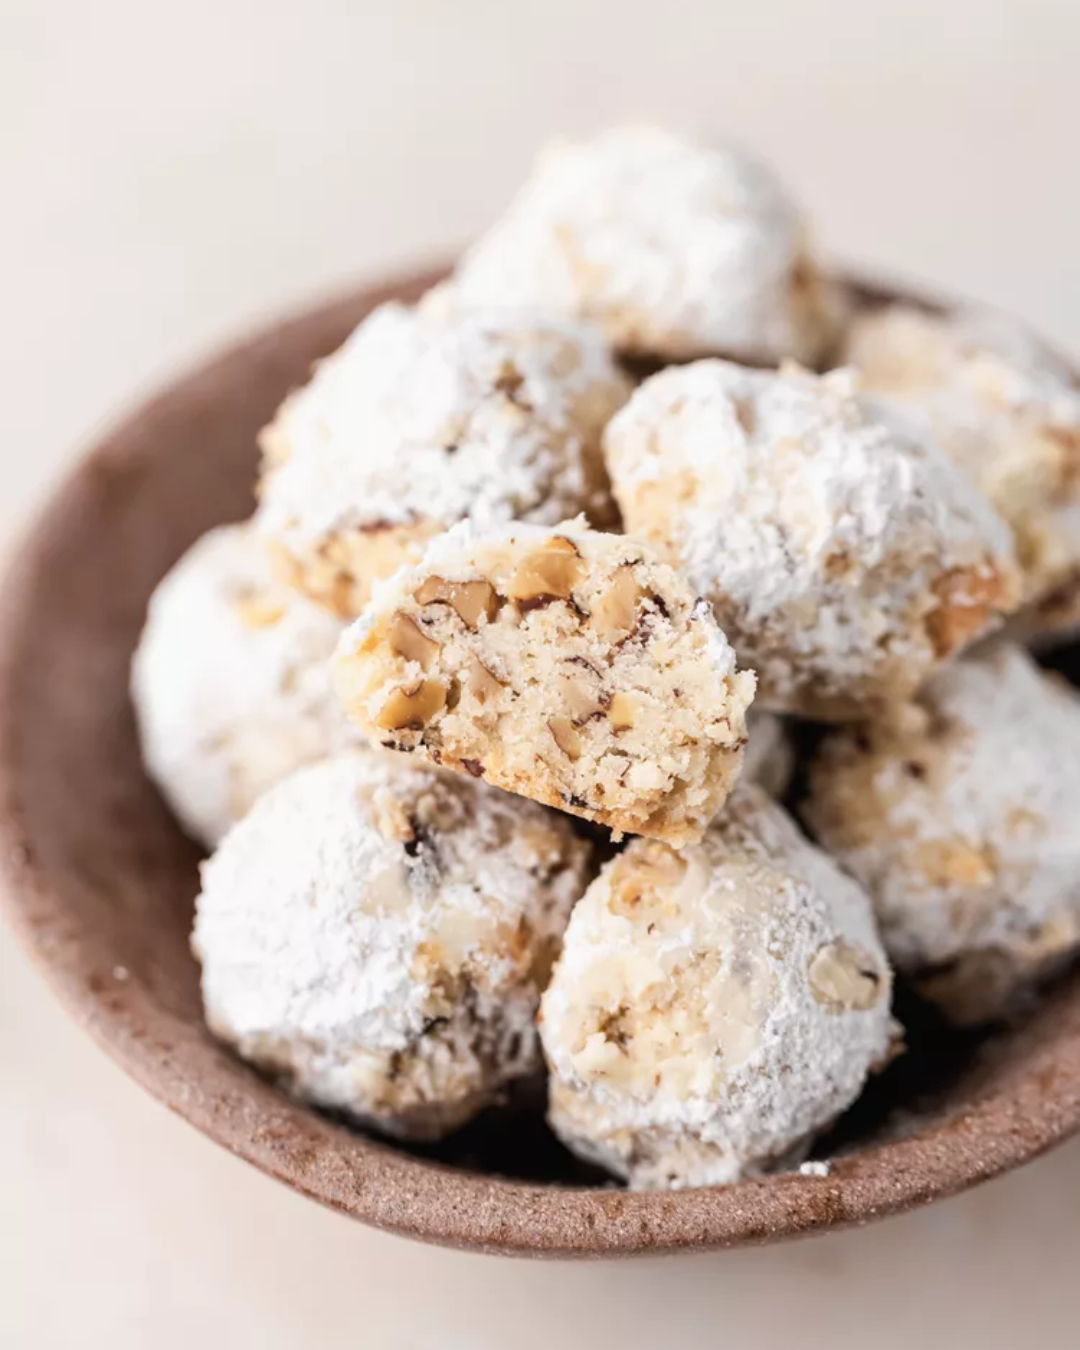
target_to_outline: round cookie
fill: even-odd
[[[678,845],[698,837],[723,802],[739,770],[755,677],[736,671],[734,655],[705,602],[698,600],[679,575],[633,539],[590,531],[578,521],[552,529],[521,524],[485,534],[463,524],[432,543],[419,567],[400,573],[378,590],[365,615],[343,635],[336,662],[336,685],[348,711],[373,741],[405,750],[614,829],[666,839]]]
[[[569,1148],[641,1189],[722,1184],[798,1159],[811,1141],[857,1098],[869,1072],[888,1057],[893,1034],[888,967],[863,890],[803,838],[790,818],[759,789],[741,786],[701,841],[680,853],[656,842],[636,840],[604,868],[573,912],[560,958],[541,1005],[541,1037],[550,1072],[550,1123]]]
[[[265,545],[246,525],[229,525],[208,532],[187,552],[155,590],[132,666],[131,689],[145,766],[188,833],[211,848],[263,792],[297,767],[363,741],[342,712],[330,685],[329,662],[342,629],[339,621],[276,582]]]
[[[584,142],[558,142],[548,148],[502,219],[465,254],[453,281],[460,302],[469,305],[527,304],[599,321],[612,344],[623,354],[667,361],[716,354],[768,365],[790,356],[814,365],[832,347],[839,325],[839,293],[824,280],[811,253],[802,215],[772,171],[757,159],[735,148],[706,146],[647,125],[609,129]]]
[[[1018,581],[1008,529],[974,487],[937,447],[885,405],[860,394],[853,374],[839,370],[821,378],[791,367],[780,373],[757,372],[717,360],[664,370],[643,383],[604,433],[612,484],[628,531],[655,546],[713,605],[718,621],[743,661],[757,670],[761,706],[829,721],[844,720],[905,699],[937,664],[994,626],[1017,603]]]
[[[289,397],[260,439],[265,458],[257,525],[277,546],[291,580],[342,617],[354,617],[368,600],[372,581],[418,559],[426,540],[464,518],[485,525],[520,519],[552,524],[583,511],[599,526],[614,518],[599,446],[602,427],[630,393],[628,381],[616,368],[597,329],[554,316],[512,311],[461,314],[435,296],[415,308],[388,302],[365,319],[341,348],[319,365],[310,383]]]
[[[506,794],[389,755],[347,755],[299,771],[261,799],[204,866],[192,946],[200,962],[207,1022],[246,1059],[280,1078],[299,1098],[339,1110],[397,1137],[435,1139],[464,1124],[514,1080],[538,1071],[541,1063],[533,1018],[570,910],[587,883],[588,851],[566,820]]]
[[[1080,945],[1080,697],[1055,677],[1045,675],[1020,649],[999,643],[939,672],[897,720],[837,731],[824,741],[813,765],[803,814],[819,839],[869,890],[890,960],[955,1021],[969,1025],[1007,1012],[1021,990],[1061,965]]]
[[[994,315],[972,312],[940,317],[902,304],[866,312],[854,320],[848,338],[847,359],[860,370],[864,385],[915,417],[984,492],[1013,530],[1033,627],[1055,626],[1060,610],[1080,618],[1080,392],[1060,362],[1023,332]]]

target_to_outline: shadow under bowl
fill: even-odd
[[[1019,1029],[984,1040],[957,1039],[917,1008],[908,1017],[913,1051],[880,1079],[824,1146],[832,1158],[827,1175],[779,1174],[726,1187],[663,1193],[627,1193],[573,1162],[532,1113],[480,1121],[436,1149],[410,1151],[372,1138],[290,1100],[211,1039],[201,1017],[197,967],[188,947],[199,852],[179,830],[141,768],[128,692],[128,667],[152,589],[179,556],[205,529],[250,512],[257,432],[283,397],[377,302],[418,296],[439,273],[400,277],[277,325],[213,360],[137,410],[74,469],[20,547],[0,598],[0,878],[7,914],[66,1005],[116,1061],[165,1104],[242,1158],[305,1194],[365,1222],[422,1239],[485,1251],[555,1256],[588,1256],[734,1247],[860,1223],[947,1196],[1032,1158],[1080,1126],[1080,977],[1062,983]],[[896,293],[859,287],[865,300]]]

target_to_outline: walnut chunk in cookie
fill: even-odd
[[[741,660],[757,670],[761,706],[829,721],[854,719],[868,710],[902,702],[943,660],[998,624],[1019,600],[1019,583],[1009,531],[980,493],[934,444],[884,406],[860,394],[854,376],[843,370],[820,377],[790,367],[779,373],[753,371],[722,361],[703,361],[661,372],[644,382],[605,432],[605,448],[614,490],[628,531],[657,548],[709,601]]]
[[[589,530],[576,521],[554,529],[518,524],[487,533],[462,525],[432,543],[419,567],[399,574],[379,590],[364,616],[344,634],[336,660],[336,685],[348,712],[374,742],[402,749],[614,829],[683,843],[697,838],[724,801],[739,770],[755,677],[737,671],[734,656],[706,603],[698,601],[680,577],[634,540]]]
[[[328,665],[343,627],[330,614],[279,584],[263,541],[247,526],[231,525],[208,532],[185,554],[155,590],[132,666],[131,687],[145,765],[185,828],[198,840],[212,847],[261,794],[301,765],[363,742],[340,708],[331,688]]]
[[[544,314],[513,311],[457,313],[435,296],[413,308],[393,301],[366,318],[342,347],[320,364],[309,384],[289,397],[262,436],[263,468],[257,526],[273,541],[289,580],[344,618],[359,614],[374,581],[419,558],[429,538],[464,518],[488,525],[518,518],[550,524],[583,511],[597,525],[609,525],[613,516],[599,442],[602,427],[629,394],[629,387],[594,326]]]
[[[894,1033],[890,1010],[891,975],[862,889],[804,839],[787,814],[758,788],[740,786],[701,841],[679,853],[654,841],[635,840],[603,870],[574,910],[558,964],[541,1004],[541,1037],[550,1072],[550,1122],[568,1147],[640,1189],[724,1184],[793,1160],[858,1096],[870,1071],[888,1057]]]
[[[860,371],[864,387],[893,403],[924,426],[952,459],[978,484],[1014,532],[1033,627],[1052,626],[1069,590],[1069,608],[1080,611],[1080,390],[1058,360],[1025,333],[997,316],[976,311],[937,316],[907,305],[891,305],[856,316],[847,338],[847,360]]]
[[[920,692],[916,702],[894,719],[836,731],[823,742],[813,766],[802,814],[824,846],[866,887],[873,900],[884,942],[894,964],[957,1023],[972,1024],[1004,1014],[1031,984],[1060,968],[1080,947],[1080,696],[1053,677],[1046,676],[1021,650],[1001,642],[940,671]]]
[[[534,1019],[572,905],[588,883],[589,852],[567,821],[519,798],[385,754],[342,756],[298,772],[265,795],[204,866],[192,946],[202,966],[203,996],[209,1027],[250,1062],[274,1074],[299,1098],[340,1111],[399,1138],[436,1139],[464,1124],[514,1080],[538,1072],[540,1059]]]
[[[753,156],[734,148],[701,144],[653,126],[626,126],[607,130],[582,142],[559,142],[544,150],[531,177],[498,223],[465,254],[452,283],[457,303],[467,306],[531,305],[599,321],[612,344],[627,356],[674,361],[713,353],[767,365],[789,356],[815,365],[834,343],[841,308],[836,288],[825,279],[811,251],[802,215],[772,171]]]

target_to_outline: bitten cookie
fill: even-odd
[[[131,687],[145,765],[187,831],[210,847],[242,816],[261,793],[301,765],[363,741],[342,712],[330,685],[329,662],[343,627],[328,614],[276,583],[265,545],[245,526],[231,525],[210,531],[181,559],[154,592],[132,668]]]
[[[665,839],[677,845],[697,838],[726,797],[741,763],[754,676],[736,671],[734,654],[708,608],[673,570],[632,539],[587,530],[575,522],[554,529],[517,525],[486,534],[461,525],[432,544],[419,567],[400,573],[380,590],[364,615],[343,637],[336,661],[336,685],[348,711],[373,741],[422,754],[433,761],[612,828]]]
[[[192,946],[202,965],[203,996],[209,1027],[252,1063],[276,1075],[300,1098],[343,1111],[394,1136],[431,1140],[461,1126],[509,1083],[541,1067],[533,1018],[571,907],[587,883],[588,853],[567,821],[517,798],[386,755],[347,756],[299,771],[265,796],[204,865]]]
[[[889,1013],[891,977],[863,890],[803,838],[789,817],[758,788],[739,788],[701,842],[678,854],[662,844],[637,840],[607,865],[574,910],[559,961],[541,1006],[541,1037],[550,1072],[550,1122],[568,1147],[640,1188],[723,1184],[798,1158],[810,1141],[856,1099],[870,1071],[888,1057],[894,1027]]]
[[[1045,674],[1019,649],[1001,644],[939,672],[899,720],[837,731],[824,742],[811,772],[803,814],[819,839],[870,892],[890,959],[959,1023],[976,1023],[1006,1012],[1021,989],[1057,968],[1080,947],[1080,701],[1074,691]]]
[[[597,320],[614,346],[625,354],[671,361],[714,353],[765,365],[790,356],[812,365],[825,355],[837,336],[839,295],[824,279],[811,252],[802,215],[770,168],[736,148],[702,145],[651,126],[614,128],[583,142],[550,145],[502,219],[467,252],[457,271],[454,287],[461,303],[490,306],[524,304]]]
[[[757,670],[761,706],[826,720],[848,720],[869,709],[903,701],[936,665],[990,628],[1017,603],[1019,586],[1008,528],[944,453],[882,404],[860,394],[850,371],[819,377],[795,369],[765,374],[716,360],[663,371],[644,382],[606,430],[605,446],[612,482],[628,531],[655,546],[709,601],[741,660]]]
[[[892,401],[925,426],[950,456],[981,488],[1013,529],[1034,626],[1058,623],[1061,612],[1080,619],[1080,393],[1058,361],[1021,331],[995,316],[973,313],[938,317],[908,306],[896,305],[859,315],[851,325],[847,359],[860,370],[865,386]]]
[[[457,313],[434,297],[416,307],[387,303],[364,320],[342,348],[318,366],[311,383],[289,397],[262,436],[264,466],[257,526],[277,545],[291,580],[342,617],[354,617],[367,601],[372,582],[419,558],[427,539],[464,518],[485,525],[519,519],[551,524],[584,511],[596,525],[610,524],[613,513],[600,451],[600,430],[629,394],[629,383],[614,365],[598,330],[588,325],[534,313]]]

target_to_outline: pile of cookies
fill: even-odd
[[[891,1010],[893,970],[959,1025],[998,1020],[1080,948],[1080,698],[1036,666],[1020,643],[1064,630],[1080,616],[1080,392],[1052,355],[997,317],[871,303],[851,293],[817,259],[800,210],[770,170],[745,153],[635,126],[550,148],[502,218],[417,305],[383,304],[285,401],[264,434],[255,515],[202,538],[155,592],[131,678],[146,765],[186,829],[208,847],[193,937],[210,1028],[298,1096],[400,1139],[439,1139],[547,1068],[550,1126],[573,1152],[639,1188],[715,1184],[799,1161],[903,1043]],[[816,723],[795,781],[793,726]]]

